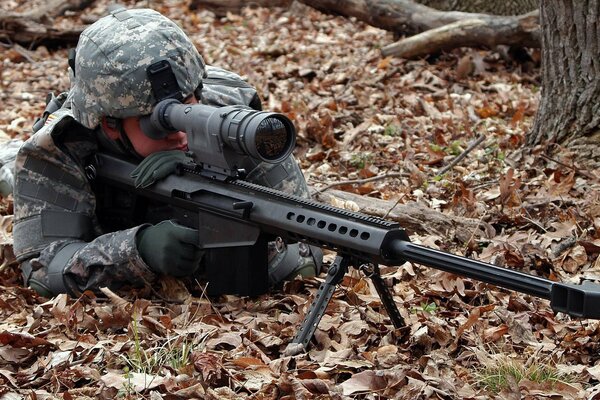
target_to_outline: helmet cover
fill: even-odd
[[[92,129],[98,126],[102,117],[124,118],[150,114],[158,99],[155,99],[151,84],[146,72],[147,67],[161,60],[165,60],[169,62],[183,96],[193,93],[200,84],[205,72],[205,64],[194,45],[183,31],[172,21],[154,10],[146,9],[134,9],[128,10],[121,8],[102,18],[84,30],[80,36],[76,51],[74,75],[69,96],[69,100],[75,119],[88,128]]]

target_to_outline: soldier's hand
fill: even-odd
[[[194,273],[198,269],[203,252],[198,245],[199,242],[198,231],[194,229],[182,226],[170,220],[165,220],[156,225],[145,228],[138,232],[136,241],[139,253],[148,266],[156,272],[162,274],[177,277],[183,277]]]
[[[141,161],[141,162],[130,175],[134,180],[135,188],[145,188],[175,172],[179,164],[191,163],[192,159],[183,151],[179,150],[171,150],[153,153]]]

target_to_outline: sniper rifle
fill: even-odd
[[[552,309],[578,318],[600,319],[600,286],[589,282],[578,285],[559,282],[414,244],[398,223],[334,207],[244,181],[243,160],[249,156],[275,164],[280,163],[290,155],[295,144],[295,132],[292,122],[281,114],[257,111],[241,106],[217,107],[181,104],[177,100],[167,99],[158,103],[152,114],[142,120],[142,128],[156,137],[175,131],[187,131],[189,148],[197,163],[180,167],[177,172],[147,188],[136,188],[130,175],[136,166],[133,162],[109,154],[99,153],[98,158],[97,179],[104,183],[136,192],[140,196],[168,204],[177,210],[176,218],[179,223],[200,230],[201,244],[211,261],[207,263],[208,294],[234,293],[242,295],[257,295],[267,292],[267,242],[278,236],[289,242],[299,241],[335,251],[337,255],[320,287],[300,328],[287,350],[287,354],[294,354],[306,349],[336,288],[350,267],[361,268],[371,279],[395,328],[403,327],[404,322],[391,293],[380,275],[379,265],[400,266],[406,262],[413,262],[522,293],[549,300]],[[240,263],[227,263],[222,255],[231,251],[232,246],[241,257],[246,257],[247,268],[240,268]]]

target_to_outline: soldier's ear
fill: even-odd
[[[118,129],[118,123],[116,119],[111,117],[102,117],[102,123],[101,121],[103,131],[107,136],[108,137],[113,140],[116,140],[120,138],[120,133]]]

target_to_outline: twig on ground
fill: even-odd
[[[396,201],[393,205],[382,218],[385,219],[389,216],[393,209],[398,205],[401,200],[405,197],[403,193]]]
[[[592,173],[584,169],[581,169],[573,165],[569,165],[555,159],[544,154],[540,154],[541,157],[547,160],[555,163],[564,167],[572,170],[581,175],[591,179],[597,182],[598,182],[598,177],[596,176]]]
[[[446,166],[440,170],[437,174],[439,177],[445,173],[455,166],[472,151],[480,144],[484,141],[486,135],[480,135],[474,142],[470,144],[468,148],[455,158]]]
[[[36,60],[32,57],[31,52],[18,44],[15,43],[13,46],[13,50],[20,54],[23,57],[28,61],[33,64],[35,64]]]

